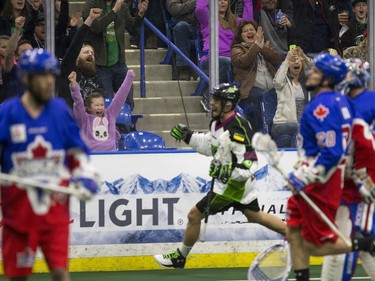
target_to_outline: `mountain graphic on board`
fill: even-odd
[[[182,193],[205,193],[209,190],[211,181],[209,181],[200,177],[194,177],[186,173],[182,173],[169,180],[161,179],[157,179],[152,181],[138,174],[134,174],[125,179],[121,178],[116,180],[112,183],[105,180],[105,185],[107,189],[102,191],[102,193],[107,194],[114,194],[118,195],[123,194],[163,194],[167,193],[171,194]]]
[[[162,179],[150,180],[138,174],[134,174],[126,178],[120,178],[112,182],[105,181],[101,194],[112,194],[116,195],[125,194],[165,194],[202,193],[206,193],[210,190],[211,181],[200,177],[195,177],[186,173],[181,173],[170,180]],[[255,171],[255,180],[261,183],[263,179],[267,181],[267,176],[271,175],[272,179],[272,169],[270,171],[267,165]]]

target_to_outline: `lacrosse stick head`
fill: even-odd
[[[284,241],[271,246],[270,246],[261,252],[255,259],[252,263],[249,269],[248,274],[248,281],[254,281],[261,280],[284,281],[288,279],[289,273],[291,269],[291,260],[288,242]]]
[[[256,133],[255,133],[252,139],[252,145],[253,147],[256,151],[265,155],[272,165],[277,165],[279,161],[281,156],[278,152],[278,149],[276,144],[269,134],[265,134],[258,132]]]

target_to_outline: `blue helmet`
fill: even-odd
[[[351,58],[347,60],[346,61],[346,65],[350,74],[350,78],[345,81],[348,85],[348,86],[356,88],[362,87],[366,86],[371,77],[371,71],[369,63],[360,59],[356,58]]]
[[[36,49],[25,51],[21,56],[18,61],[18,72],[20,75],[25,74],[48,73],[52,73],[57,75],[60,74],[60,66],[58,61],[56,57],[46,50],[44,49],[40,49],[34,48]]]
[[[332,82],[334,86],[335,85],[341,82],[346,76],[348,70],[344,60],[341,57],[333,55],[326,53],[325,53],[317,55],[314,59],[314,63],[317,68],[323,73],[323,79],[331,79],[331,84]]]

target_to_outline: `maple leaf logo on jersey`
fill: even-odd
[[[320,103],[314,111],[313,110],[313,115],[318,119],[321,121],[322,121],[327,117],[329,113],[329,109],[321,104]]]
[[[47,147],[45,147],[41,144],[38,145],[38,146],[33,149],[32,148],[32,153],[35,159],[40,158],[45,158],[47,154]]]

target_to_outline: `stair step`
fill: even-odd
[[[145,85],[146,91],[146,97],[159,97],[176,96],[180,96],[180,91],[183,96],[191,96],[195,91],[198,85],[198,81],[146,81]],[[137,93],[140,93],[140,82],[135,80],[133,84],[134,88],[134,96],[136,97],[141,96]]]
[[[145,61],[146,65],[157,65],[161,63],[164,59],[166,55],[167,51],[166,49],[145,49]],[[140,63],[140,50],[138,49],[131,49],[126,47],[125,50],[125,56],[127,65],[139,65]]]
[[[134,98],[135,105],[134,114],[156,114],[179,113],[184,113],[184,107],[187,113],[204,113],[203,109],[200,103],[201,97],[197,96],[185,96],[182,103],[181,97],[176,97],[172,96],[170,97],[166,97],[144,98]]]
[[[158,81],[168,81],[172,80],[172,69],[171,65],[163,65],[157,64],[159,65],[146,65],[145,68],[145,79],[148,81],[152,80],[153,81],[157,80]],[[139,81],[140,79],[140,65],[128,65],[128,68],[134,70],[136,77],[135,76],[135,81]]]
[[[182,124],[189,125],[190,129],[195,130],[199,130],[202,128],[208,128],[209,123],[210,119],[206,113],[188,113],[187,115],[178,113],[179,114],[164,113],[166,114],[144,114],[142,118],[138,119],[136,126],[138,130],[152,131],[156,130],[160,130],[160,131],[173,128],[177,124]]]

